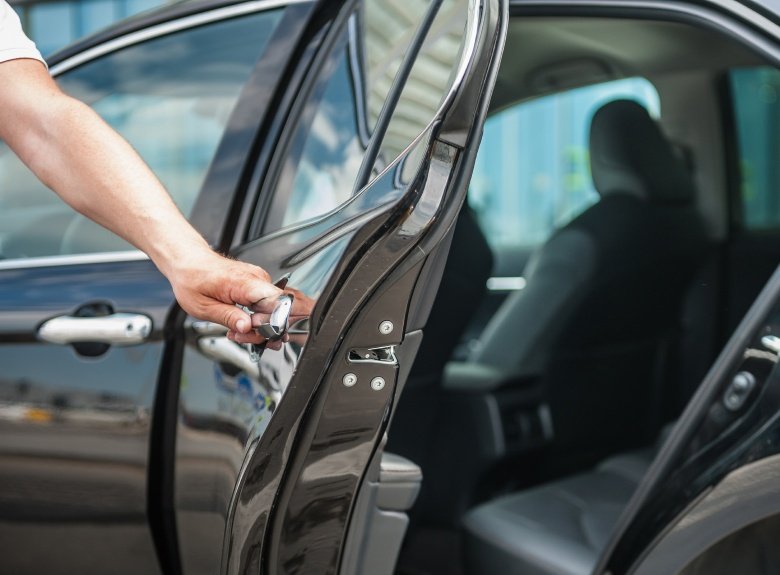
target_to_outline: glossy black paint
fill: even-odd
[[[1,546],[27,536],[15,520],[34,517],[52,560],[42,566],[49,572],[89,571],[71,556],[101,535],[106,566],[112,559],[129,572],[242,572],[294,562],[312,536],[320,542],[318,554],[305,569],[337,570],[353,501],[366,466],[381,436],[393,397],[396,366],[380,366],[388,385],[378,392],[364,386],[352,395],[322,379],[333,358],[353,344],[402,343],[404,317],[427,254],[418,244],[425,237],[431,250],[450,226],[466,186],[451,188],[452,181],[463,181],[474,159],[455,146],[436,141],[436,126],[405,154],[409,161],[395,165],[342,210],[312,224],[285,231],[236,250],[241,258],[261,264],[274,274],[293,271],[291,284],[317,303],[308,335],[304,329],[279,351],[266,351],[258,368],[246,364],[246,350],[216,333],[203,333],[176,308],[169,286],[148,260],[0,271],[0,360],[9,379],[10,404],[31,403],[20,422],[12,409],[5,412],[4,457],[10,462],[18,445],[49,445],[39,455],[30,450],[26,457],[47,464],[52,455],[73,472],[74,480],[44,489],[47,501],[18,503],[29,467],[16,474],[14,464],[2,466],[6,517],[0,518]],[[263,204],[246,191],[257,190],[297,86],[309,70],[314,53],[341,6],[329,1],[313,12],[311,2],[285,8],[285,15],[233,113],[192,216],[211,243],[225,249],[241,237],[250,212]],[[110,348],[96,358],[86,358],[68,346],[49,346],[43,351],[34,334],[41,322],[55,315],[70,314],[93,302],[118,311],[142,313],[154,319],[154,330],[148,343],[128,348]],[[194,2],[167,8],[122,24],[53,57],[52,64],[121,35],[228,3]],[[478,57],[463,86],[476,93],[460,123],[471,130],[469,141],[477,142],[493,74]],[[74,523],[99,520],[134,529],[132,539],[122,532],[113,540],[105,525],[75,540],[45,529],[65,519]],[[127,488],[117,502],[101,496],[106,485],[124,485],[122,476],[101,471],[115,465],[127,467]],[[320,452],[329,460],[349,457],[343,470],[326,469],[312,484],[307,472],[317,472]],[[88,486],[101,475],[107,480],[92,494],[70,499],[62,486]],[[496,62],[502,33],[494,34],[495,18],[482,31],[493,39],[487,56]],[[375,325],[381,316],[399,326],[391,337],[377,337]],[[37,393],[38,379],[60,389],[56,397]],[[131,562],[120,554],[135,540],[142,549]],[[302,475],[285,472],[292,460],[301,464]],[[322,523],[313,505],[332,517],[332,524]],[[322,419],[311,419],[306,406],[322,410]],[[81,384],[97,388],[97,399],[79,389]],[[445,123],[455,117],[453,102],[448,102]],[[499,2],[488,0],[485,8],[495,16]],[[375,370],[358,366],[361,381]],[[299,531],[304,541],[279,536]],[[85,412],[100,411],[99,426]],[[313,435],[297,435],[302,421]],[[77,452],[80,443],[94,448],[91,453]],[[34,364],[43,353],[52,364]],[[271,514],[274,505],[282,502],[278,515]],[[82,470],[80,456],[91,460]],[[334,496],[316,500],[326,490]]]
[[[188,328],[187,345],[184,351],[177,419],[178,423],[175,460],[175,503],[184,570],[188,573],[218,573],[223,557],[223,536],[232,522],[238,485],[246,473],[247,463],[277,419],[280,406],[286,404],[290,380],[308,336],[299,322],[293,322],[290,341],[277,351],[269,349],[264,352],[259,365],[251,363],[247,349],[226,339],[223,334],[202,335]],[[292,285],[315,298],[322,290],[334,263],[343,253],[345,241],[336,238],[303,264],[290,268]],[[241,253],[241,260],[265,264],[269,251],[276,253],[286,245],[286,238],[282,237]],[[243,535],[247,525],[236,528]],[[267,250],[268,244],[277,244],[272,250]]]
[[[322,323],[313,318],[313,323],[322,325],[311,341],[308,352],[326,359],[302,364],[314,367],[331,364],[325,379],[316,390],[316,396],[307,416],[281,495],[276,504],[279,511],[275,519],[267,568],[269,573],[296,573],[312,569],[325,574],[337,571],[352,504],[364,472],[384,429],[395,388],[397,366],[347,363],[347,353],[353,348],[401,344],[403,328],[386,337],[376,329],[381,321],[389,320],[401,328],[405,325],[406,310],[424,257],[421,251],[409,258],[418,236],[430,223],[430,218],[419,217],[420,227],[414,226],[415,208],[407,204],[409,195],[419,197],[424,211],[426,195],[412,192],[386,215],[373,221],[354,238],[348,251],[358,262],[342,271],[341,287],[322,315]],[[411,188],[427,185],[429,194],[443,192],[457,153],[437,161],[430,174]],[[348,389],[340,382],[348,371],[358,376],[358,385]],[[383,377],[387,383],[381,391],[375,391],[369,386],[373,377]],[[304,381],[316,381],[323,376],[311,372],[300,372]],[[345,326],[354,323],[341,345],[339,339]],[[404,220],[413,226],[402,229]],[[384,230],[390,226],[395,229],[389,233]],[[402,263],[402,269],[393,270]]]
[[[174,299],[167,281],[148,260],[0,270],[0,412],[0,547],[3,569],[12,572],[43,570],[53,573],[85,570],[102,563],[106,566],[134,547],[134,565],[119,566],[117,573],[141,569],[153,573],[158,569],[148,517],[147,470],[149,463],[156,383],[163,354],[163,337],[167,315]],[[85,357],[72,347],[39,342],[35,334],[41,322],[56,316],[73,314],[79,308],[97,302],[111,307],[114,311],[144,314],[153,319],[153,330],[149,342],[131,347],[110,347],[96,357]],[[98,538],[104,542],[99,552],[88,558],[77,550]],[[34,553],[31,546],[47,548],[45,556]]]
[[[295,377],[288,384],[289,372],[282,383],[286,385],[283,400],[262,433],[251,435],[245,447],[247,456],[239,473],[238,484],[228,519],[227,553],[223,560],[223,570],[232,573],[257,570],[264,566],[262,554],[272,507],[284,480],[285,470],[298,427],[325,365],[334,352],[334,343],[314,345],[314,337],[321,338],[323,320],[331,315],[328,304],[329,298],[321,299],[320,294],[331,294],[341,274],[333,268],[346,272],[358,270],[353,258],[365,244],[365,236],[356,237],[355,233],[366,233],[366,226],[380,227],[389,205],[364,213],[359,212],[360,201],[356,198],[354,203],[320,221],[253,242],[239,252],[241,260],[267,265],[270,274],[277,276],[292,270],[290,285],[295,286],[317,302],[310,322],[311,330],[305,346],[305,360],[296,365]],[[394,175],[389,171],[387,177],[374,182],[378,189],[386,190],[395,180]],[[263,362],[274,359],[274,351],[263,354]],[[330,327],[328,337],[338,339],[339,332]],[[354,293],[350,304],[358,303]]]
[[[463,158],[458,149],[435,140],[441,126],[435,126],[420,177],[390,211],[366,225],[353,240],[327,292],[336,294],[327,301],[321,301],[311,323],[320,330],[312,334],[296,379],[309,382],[322,381],[308,407],[291,468],[283,484],[282,494],[275,503],[274,529],[264,551],[253,546],[253,554],[266,553],[264,567],[268,573],[313,571],[329,573],[338,570],[350,513],[363,473],[381,438],[392,397],[391,391],[365,389],[351,397],[341,381],[345,367],[341,358],[351,346],[365,347],[378,344],[379,335],[374,330],[378,323],[377,308],[401,310],[413,299],[414,280],[427,252],[418,247],[425,236],[432,240],[425,246],[431,250],[447,232],[454,216],[463,200],[473,155]],[[464,92],[474,90],[480,95],[471,100],[476,109],[452,108],[454,115],[444,114],[442,125],[454,125],[472,120],[466,142],[480,133],[490,93],[477,78],[489,83],[496,72],[506,26],[506,7],[497,2],[482,7],[486,14],[476,57],[467,73]],[[361,407],[362,425],[355,424],[355,400]],[[289,391],[282,408],[291,405],[293,397]],[[339,335],[347,328],[347,335],[339,345]],[[322,365],[330,366],[323,382]],[[306,403],[305,393],[295,398]],[[291,417],[289,425],[301,425]],[[303,413],[302,404],[294,413]],[[262,490],[262,483],[252,490]]]

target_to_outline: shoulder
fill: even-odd
[[[16,13],[6,0],[0,0],[0,63],[11,60],[22,58],[28,58],[38,60],[45,63],[34,43],[23,32],[19,18]]]

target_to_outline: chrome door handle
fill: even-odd
[[[294,300],[294,296],[290,294],[284,294],[279,297],[267,323],[260,324],[256,329],[256,332],[270,340],[277,340],[282,338],[288,327],[288,322]]]
[[[114,345],[128,345],[137,344],[145,341],[152,331],[152,320],[144,315],[124,313],[115,313],[107,316],[97,317],[84,317],[62,316],[51,319],[42,324],[38,331],[39,338],[44,341],[57,344],[65,344],[91,342],[102,343]]]

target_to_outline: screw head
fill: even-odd
[[[349,387],[350,387],[354,386],[357,382],[357,376],[353,373],[347,373],[347,374],[343,376],[342,383],[343,381],[344,386]]]
[[[379,328],[379,332],[384,335],[387,335],[393,332],[394,326],[392,322],[388,320],[380,322]]]
[[[371,382],[371,388],[376,391],[379,391],[383,389],[385,385],[385,380],[381,377],[375,377]]]

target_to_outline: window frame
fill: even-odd
[[[261,182],[256,184],[257,198],[246,233],[240,239],[242,243],[249,243],[264,237],[295,230],[321,222],[340,210],[355,198],[389,167],[395,163],[396,157],[373,179],[370,172],[381,149],[381,142],[401,96],[409,74],[417,58],[440,7],[440,3],[432,2],[420,23],[393,80],[363,156],[362,164],[354,184],[352,196],[326,212],[305,220],[294,222],[286,226],[269,224],[272,220],[282,221],[292,189],[280,187],[284,164],[301,121],[310,112],[311,98],[316,90],[331,79],[331,75],[322,73],[330,66],[334,68],[341,42],[346,37],[346,49],[349,72],[352,77],[356,76],[355,66],[364,55],[353,49],[352,35],[355,27],[351,25],[354,16],[358,27],[362,25],[362,19],[359,0],[352,0],[345,4],[322,43],[307,76],[298,89],[290,111],[283,122],[279,139],[273,147],[273,153],[267,172]],[[356,115],[367,113],[365,94],[355,94]],[[356,117],[358,138],[363,139],[362,129],[367,118]],[[454,79],[456,86],[462,73],[463,61],[469,55],[463,54],[458,65],[458,78]],[[473,23],[469,22],[468,34],[473,33]],[[445,101],[452,91],[451,87]]]

